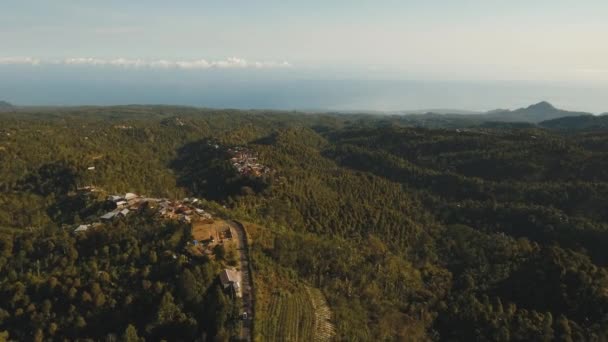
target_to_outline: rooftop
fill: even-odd
[[[220,282],[221,280],[223,286],[227,286],[233,284],[235,284],[239,282],[239,272],[233,269],[224,269],[220,274]]]

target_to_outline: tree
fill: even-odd
[[[37,329],[34,336],[34,341],[37,342],[42,342],[44,339],[44,335],[42,330],[41,329]]]
[[[195,276],[190,270],[186,269],[182,274],[180,278],[179,287],[180,293],[185,302],[190,303],[199,303],[202,299],[202,295],[204,291],[203,287],[199,283]]]
[[[225,245],[219,244],[215,246],[213,250],[215,255],[218,260],[224,260],[224,259],[226,255],[226,250],[224,246]]]
[[[544,315],[543,326],[543,341],[553,341],[554,339],[553,323],[553,319],[552,314],[549,312]]]
[[[125,331],[122,337],[122,341],[125,342],[139,342],[140,340],[137,330],[132,324],[129,324],[125,330]]]
[[[177,321],[182,321],[186,318],[178,306],[175,304],[174,299],[170,292],[165,292],[162,298],[158,308],[157,317],[157,323],[161,325]]]
[[[556,323],[556,340],[562,342],[573,342],[572,333],[570,325],[568,320],[565,316],[561,315],[560,315]]]

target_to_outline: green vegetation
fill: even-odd
[[[274,234],[266,228],[249,224],[245,225],[253,242],[253,255],[255,262],[256,309],[255,324],[256,331],[254,332],[255,340],[262,341],[329,341],[333,335],[334,328],[331,322],[331,313],[323,295],[319,290],[302,283],[294,272],[278,265],[262,253],[262,249],[266,248],[272,241]]]
[[[7,331],[12,338],[29,340],[41,334],[55,339],[118,336],[193,340],[213,336],[220,340],[236,334],[237,305],[214,285],[222,260],[186,261],[166,256],[179,252],[190,234],[185,227],[150,221],[125,220],[82,235],[72,235],[72,228],[104,211],[103,202],[94,195],[80,196],[74,189],[91,184],[112,192],[133,192],[175,198],[193,195],[207,199],[218,215],[256,222],[260,227],[250,228],[256,302],[255,339],[309,339],[319,328],[319,303],[327,300],[337,340],[581,340],[600,341],[608,336],[608,158],[608,136],[604,131],[563,133],[532,125],[475,123],[466,128],[453,121],[432,121],[439,129],[408,127],[408,118],[356,115],[307,115],[295,113],[220,111],[185,108],[131,106],[43,111],[38,113],[1,114],[0,140],[0,226],[3,232],[0,271],[0,331]],[[258,154],[261,163],[273,169],[271,176],[260,178],[240,175],[231,168],[225,152],[231,146],[245,146]],[[112,281],[101,281],[99,271],[106,272]]]
[[[119,221],[75,235],[66,230],[48,228],[38,231],[0,237],[0,290],[2,301],[0,313],[2,330],[7,330],[11,339],[20,340],[66,339],[87,338],[98,339],[115,338],[124,334],[138,335],[147,339],[192,340],[206,336],[222,336],[234,329],[238,314],[237,304],[221,291],[215,281],[221,265],[209,260],[190,261],[182,252],[185,242],[191,240],[187,235],[188,227],[155,221],[143,214],[126,221]],[[182,240],[173,238],[182,235]]]
[[[567,117],[559,118],[542,122],[540,125],[546,128],[564,130],[564,131],[571,130],[596,131],[608,129],[608,116],[605,114],[599,116],[581,115],[583,116]]]

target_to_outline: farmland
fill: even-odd
[[[318,289],[312,289],[300,284],[295,291],[291,292],[284,291],[273,294],[265,307],[259,307],[260,312],[257,314],[265,318],[260,321],[261,327],[259,328],[264,340],[275,341],[329,341],[333,335],[333,327],[329,321],[329,318],[331,314],[323,296]]]
[[[254,262],[255,306],[255,312],[254,341],[329,341],[335,336],[334,327],[331,322],[332,313],[322,292],[318,288],[314,288],[300,279],[290,270],[285,268],[268,257],[273,247],[277,233],[265,227],[249,223],[245,225],[252,243],[252,254]]]

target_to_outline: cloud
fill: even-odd
[[[89,66],[104,66],[130,68],[176,69],[200,70],[209,69],[257,69],[280,68],[288,68],[292,66],[289,62],[261,61],[249,61],[245,59],[234,57],[227,58],[223,60],[210,61],[205,59],[185,60],[154,60],[119,58],[109,59],[89,57],[74,57],[57,60],[45,60],[29,57],[0,57],[0,65],[44,65]]]
[[[0,65],[39,65],[41,64],[41,60],[29,57],[0,57]]]

